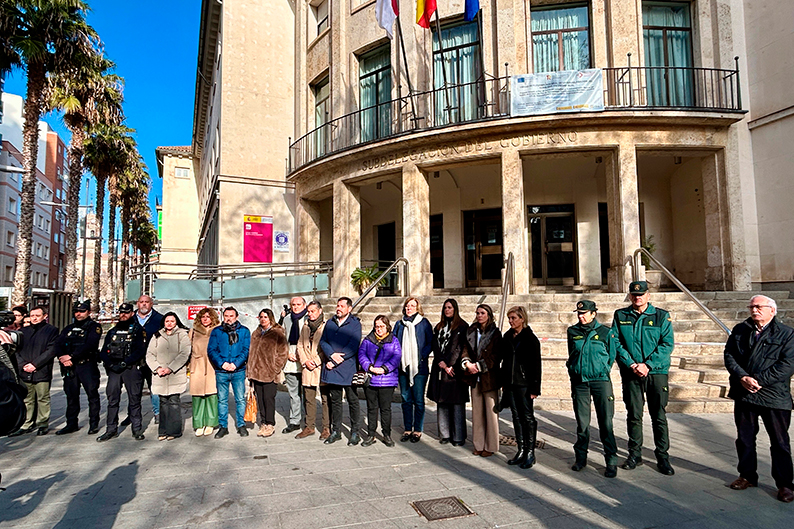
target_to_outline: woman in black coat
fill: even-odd
[[[451,443],[455,446],[463,446],[467,437],[465,405],[469,400],[469,386],[462,378],[460,370],[460,358],[466,346],[467,324],[460,318],[457,301],[453,299],[447,299],[443,305],[441,318],[434,330],[432,346],[433,350],[433,363],[431,369],[427,398],[437,403],[438,428],[441,444]]]
[[[501,387],[509,400],[518,450],[514,457],[506,462],[510,465],[518,465],[524,469],[531,468],[536,461],[534,452],[537,434],[537,422],[534,415],[533,400],[540,395],[541,377],[541,365],[540,342],[528,324],[526,311],[522,306],[511,307],[507,313],[510,329],[505,333],[501,342]]]

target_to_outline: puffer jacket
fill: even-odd
[[[567,332],[568,352],[569,357],[566,364],[572,382],[610,381],[610,370],[616,358],[618,344],[617,339],[612,329],[593,320],[590,325],[577,324],[568,328]]]
[[[247,378],[264,383],[276,382],[281,371],[287,363],[289,348],[283,327],[277,327],[273,326],[266,330],[259,325],[252,334],[247,367]]]
[[[170,335],[163,328],[153,334],[147,349],[146,362],[153,373],[151,392],[158,395],[167,395],[180,394],[185,391],[187,384],[186,365],[190,359],[191,346],[187,329],[176,327]],[[155,372],[159,366],[171,369],[171,374],[161,377]]]
[[[727,341],[724,353],[725,365],[730,374],[730,384],[729,397],[737,401],[775,409],[792,410],[792,397],[790,387],[791,378],[794,373],[794,329],[779,322],[775,316],[755,342],[751,346],[751,339],[755,332],[755,325],[751,318],[736,325]],[[744,375],[756,379],[761,388],[757,393],[750,393],[741,385],[741,379]]]
[[[361,343],[358,353],[358,360],[361,367],[365,372],[369,372],[370,367],[382,367],[387,371],[383,374],[376,374],[372,373],[370,384],[373,387],[396,387],[398,384],[398,369],[400,365],[401,355],[401,349],[399,340],[391,333],[384,340],[381,345],[378,345],[378,340],[372,331]]]
[[[516,337],[516,331],[511,328],[503,336],[500,342],[500,356],[502,361],[500,370],[501,382],[501,388],[506,389],[512,386],[526,387],[529,394],[534,395],[540,395],[542,371],[540,341],[528,325]]]

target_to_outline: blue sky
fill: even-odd
[[[91,10],[87,19],[98,33],[105,46],[107,56],[117,64],[116,73],[125,78],[124,105],[127,126],[136,129],[136,139],[152,178],[150,202],[154,211],[155,197],[162,197],[162,182],[157,175],[155,151],[156,146],[191,145],[200,10],[201,2],[197,0],[138,0],[132,1],[110,0],[88,0]],[[6,79],[4,91],[24,96],[26,91],[24,72],[16,71]],[[59,134],[67,144],[71,136],[58,116],[50,114],[43,117]],[[95,194],[95,181],[91,178],[91,198],[83,197],[82,204],[93,202]]]

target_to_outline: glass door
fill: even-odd
[[[466,286],[471,287],[500,286],[501,282],[501,271],[503,266],[502,243],[502,213],[501,209],[485,210],[464,212],[464,231],[466,262]]]
[[[576,255],[574,209],[574,205],[558,205],[556,206],[529,206],[530,240],[533,284],[540,285],[576,285]]]

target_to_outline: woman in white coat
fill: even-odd
[[[159,440],[172,440],[182,435],[183,425],[180,406],[180,396],[185,390],[187,386],[186,365],[189,361],[191,348],[188,330],[184,327],[175,313],[169,312],[163,316],[163,327],[153,334],[147,350],[146,361],[153,374],[152,392],[160,396],[161,412],[159,427]]]

